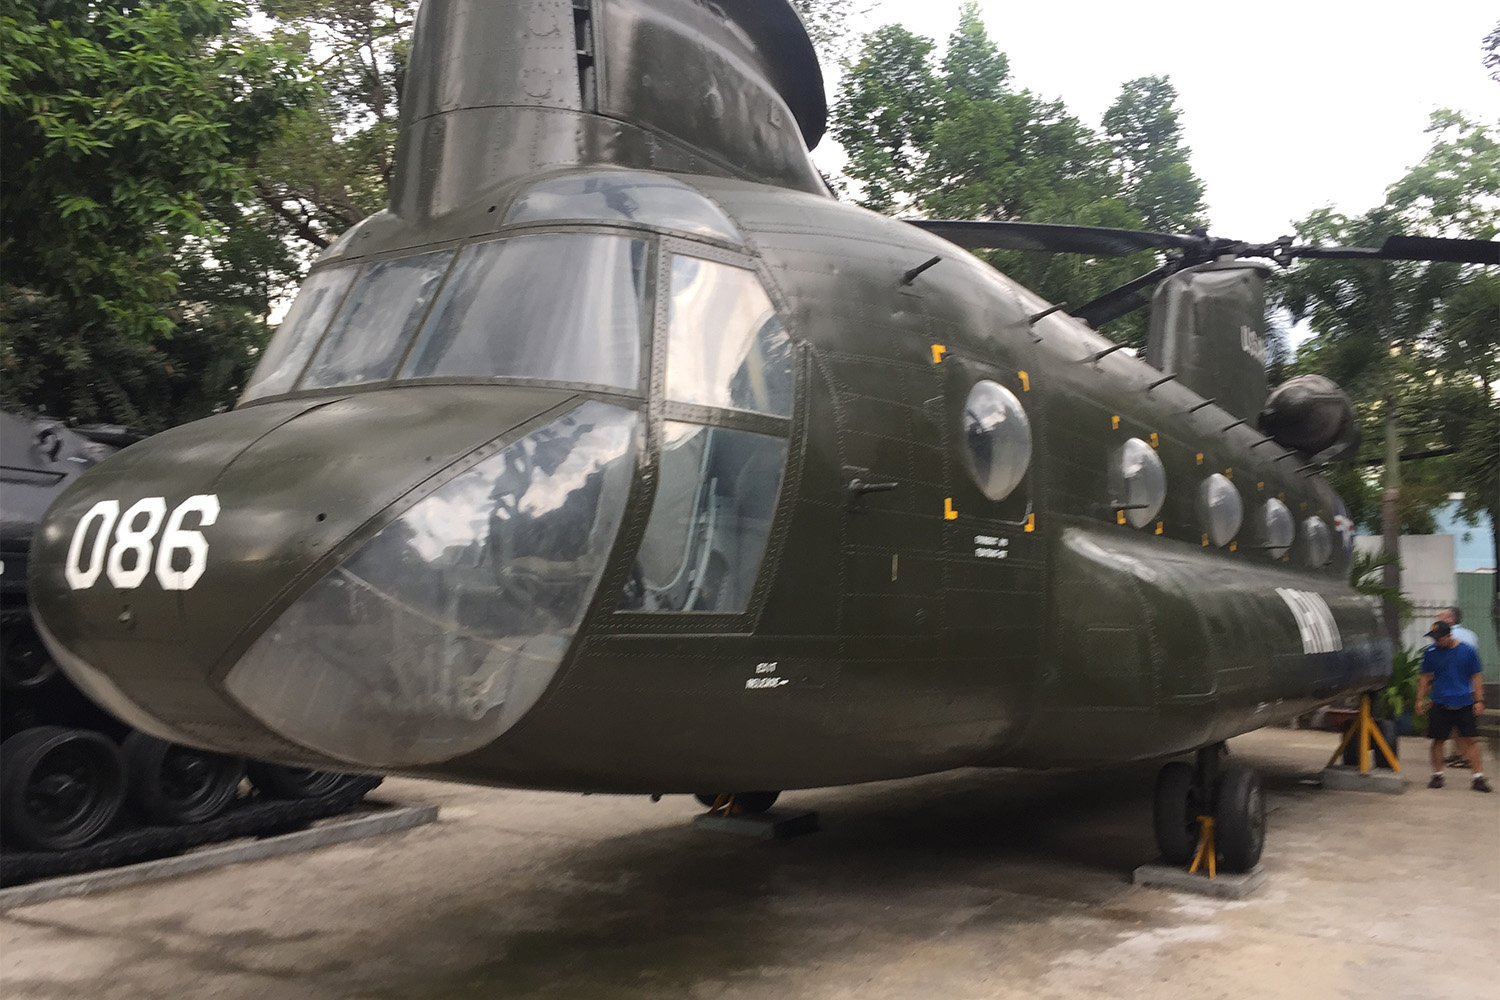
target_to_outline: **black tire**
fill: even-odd
[[[60,671],[34,629],[25,622],[8,627],[0,647],[0,686],[6,691],[16,692],[36,690],[49,682]]]
[[[763,813],[770,809],[778,798],[780,793],[775,791],[733,792],[733,812],[738,815],[753,815]],[[708,793],[696,793],[695,798],[706,807],[711,809],[717,804],[720,794]]]
[[[150,823],[171,826],[205,822],[220,815],[235,799],[245,768],[241,759],[169,743],[133,730],[124,740],[122,747],[129,779],[128,796]]]
[[[41,726],[21,731],[0,744],[0,821],[8,839],[27,849],[56,851],[77,848],[92,842],[107,830],[119,812],[125,796],[126,770],[120,750],[110,739],[97,732],[53,726]]]
[[[246,769],[250,782],[267,797],[285,799],[304,799],[321,797],[333,794],[359,780],[359,776],[327,771],[304,769],[256,761],[249,761]]]
[[[1379,719],[1375,721],[1381,735],[1394,753],[1399,756],[1399,739],[1396,720],[1390,719]],[[1357,741],[1351,738],[1343,750],[1342,762],[1345,766],[1358,767],[1359,761]],[[1390,765],[1372,741],[1371,746],[1372,761],[1377,768],[1390,769]],[[1358,727],[1357,718],[1350,727]]]
[[[1164,863],[1174,865],[1186,864],[1195,854],[1199,843],[1200,827],[1197,817],[1202,814],[1199,796],[1194,790],[1195,772],[1193,767],[1185,762],[1175,761],[1163,765],[1158,774],[1155,787],[1153,816],[1156,842]]]
[[[1219,787],[1217,807],[1215,811],[1215,835],[1217,851],[1226,870],[1233,872],[1247,872],[1259,862],[1264,844],[1266,825],[1265,801],[1259,777],[1254,770],[1243,765],[1232,765],[1224,770]]]

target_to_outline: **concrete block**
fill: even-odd
[[[436,805],[402,805],[367,801],[354,812],[320,822],[308,829],[262,838],[248,837],[162,859],[38,881],[0,890],[0,912],[16,907],[62,898],[72,897],[151,880],[167,878],[242,862],[269,858],[406,829],[434,822],[439,811]]]
[[[1355,767],[1336,765],[1324,768],[1321,777],[1322,787],[1327,790],[1362,791],[1389,794],[1403,794],[1408,783],[1404,774],[1384,769],[1373,768],[1363,774]]]
[[[1132,873],[1132,882],[1136,884],[1164,888],[1222,899],[1242,899],[1259,887],[1266,879],[1266,872],[1262,865],[1257,865],[1247,873],[1218,872],[1213,879],[1203,870],[1190,874],[1185,867],[1154,863],[1141,866]]]
[[[774,808],[758,814],[739,816],[725,816],[714,814],[702,814],[694,818],[694,826],[707,831],[731,834],[759,840],[782,839],[812,833],[818,830],[817,812],[805,810],[786,810]]]

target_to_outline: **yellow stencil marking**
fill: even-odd
[[[1119,510],[1117,513],[1117,523],[1121,525],[1126,524],[1126,516],[1124,510]]]
[[[1119,415],[1112,415],[1112,429],[1119,429],[1120,425],[1120,419],[1121,419]]]
[[[1159,448],[1159,440],[1156,432],[1151,432],[1150,437],[1150,443],[1153,448]]]
[[[1204,456],[1203,453],[1196,453],[1196,464],[1200,466],[1203,465]]]
[[[945,498],[944,517],[948,520],[956,519],[958,515],[957,511],[953,508],[951,498]]]
[[[943,354],[946,353],[946,346],[935,344],[931,346],[933,364],[941,362]]]
[[[1227,468],[1225,471],[1225,478],[1232,480],[1233,474],[1232,468]]]
[[[1209,538],[1207,534],[1203,532],[1201,539],[1201,545],[1205,547],[1209,545]]]
[[[1158,521],[1156,525],[1155,532],[1156,535],[1162,535],[1164,530],[1164,522]]]
[[[1022,382],[1023,391],[1029,392],[1029,377],[1027,371],[1018,371],[1018,376]]]
[[[1028,513],[1024,528],[1024,532],[1034,532],[1035,528],[1035,517],[1034,513]]]
[[[1237,542],[1232,540],[1228,548],[1232,552],[1237,551]]]
[[[1257,492],[1263,491],[1264,487],[1264,482],[1260,480],[1257,484]]]

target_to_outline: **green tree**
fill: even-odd
[[[1190,150],[1183,145],[1176,103],[1177,93],[1166,76],[1149,76],[1126,82],[1119,97],[1104,115],[1102,125],[1114,152],[1114,166],[1121,183],[1121,195],[1152,229],[1179,232],[1204,224],[1203,185],[1192,172],[1189,162]]]
[[[1450,456],[1401,464],[1403,530],[1432,531],[1432,510],[1456,490],[1466,494],[1459,511],[1467,517],[1486,512],[1495,526],[1500,520],[1500,275],[1480,267],[1446,263],[1344,261],[1307,261],[1272,283],[1273,300],[1310,323],[1315,334],[1299,351],[1295,368],[1332,377],[1352,398],[1367,434],[1362,453],[1370,461],[1384,454],[1384,401],[1393,400],[1398,413],[1401,452],[1453,451]],[[1385,204],[1353,219],[1325,209],[1313,213],[1297,226],[1299,238],[1312,242],[1376,247],[1394,233],[1493,240],[1500,225],[1500,150],[1490,129],[1446,110],[1434,113],[1429,131],[1434,141],[1425,159],[1388,190]],[[1379,523],[1378,488],[1363,467],[1335,472],[1335,484],[1344,490],[1358,521],[1370,529]],[[1500,555],[1500,533],[1491,539]]]
[[[3,282],[0,286],[0,389],[11,404],[45,407],[57,416],[125,421],[150,429],[226,404],[263,331],[247,302],[265,270],[231,276],[237,256],[249,252],[242,207],[250,191],[249,164],[308,93],[308,81],[293,53],[233,29],[244,8],[217,0],[94,0],[3,0],[0,4],[0,38],[6,49],[0,68],[0,203]],[[275,247],[260,246],[260,264],[276,257]],[[234,285],[239,289],[227,298],[206,297]],[[216,358],[211,364],[195,354],[200,348]]]
[[[417,0],[259,0],[259,9],[273,21],[272,39],[315,59],[318,87],[310,104],[258,158],[253,185],[265,212],[256,219],[261,228],[308,250],[325,248],[348,228],[385,207],[393,174],[401,92]]]
[[[934,42],[892,25],[869,34],[844,80],[833,113],[833,134],[849,155],[845,186],[863,206],[886,213],[917,213],[929,217],[1060,223],[1128,228],[1149,225],[1182,231],[1202,222],[1202,187],[1189,167],[1174,106],[1175,92],[1163,77],[1129,82],[1105,120],[1111,134],[1102,137],[1070,114],[1064,104],[1013,86],[1007,59],[988,37],[975,3],[967,3],[939,61]],[[1157,266],[1150,252],[1123,259],[1094,259],[1072,255],[998,251],[981,254],[999,269],[1054,301],[1079,305]],[[1144,342],[1145,319],[1134,313],[1107,326],[1110,335],[1137,346]]]

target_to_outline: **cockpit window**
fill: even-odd
[[[410,337],[423,318],[453,255],[453,251],[443,251],[380,261],[366,266],[329,328],[298,389],[356,384],[389,378],[403,354]]]
[[[537,183],[516,200],[505,219],[507,224],[555,220],[621,221],[641,223],[741,244],[743,240],[733,223],[709,199],[681,182],[655,174],[613,171],[602,173],[564,175]]]
[[[358,268],[345,267],[320,271],[309,277],[265,350],[253,376],[242,397],[241,402],[290,390],[352,281]]]
[[[791,340],[754,271],[684,255],[671,257],[671,286],[666,395],[672,401],[790,416],[792,400]]]
[[[546,234],[489,242],[464,248],[422,331],[400,377],[462,376],[483,375],[522,377],[636,388],[639,378],[648,244],[640,240],[585,234]]]
[[[672,422],[664,423],[660,475],[652,511],[619,605],[622,611],[661,612],[689,611],[739,613],[746,609],[767,543],[787,454],[786,439],[747,432]]]

